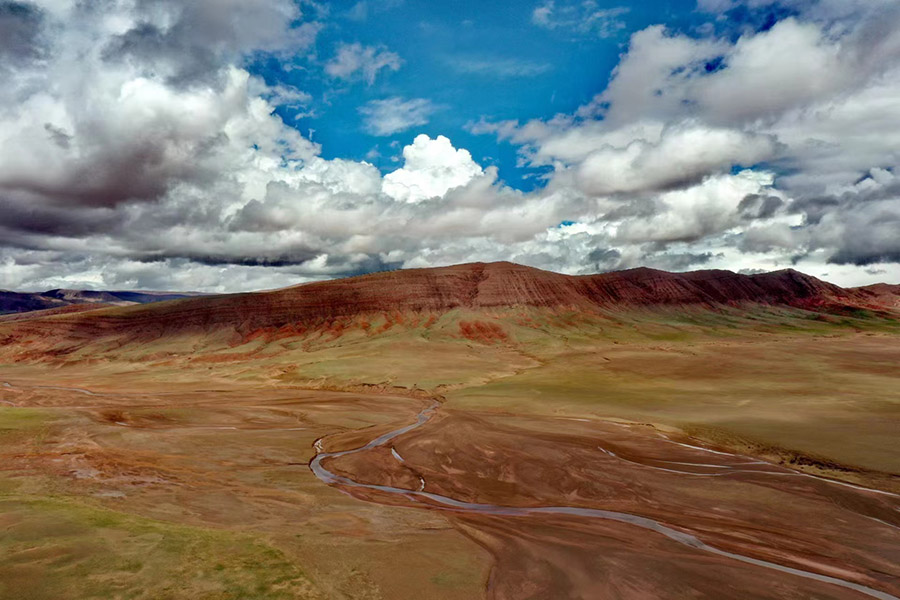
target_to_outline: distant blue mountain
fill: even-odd
[[[148,303],[179,299],[203,294],[192,292],[121,291],[104,291],[61,289],[54,289],[43,292],[19,292],[0,290],[0,315],[18,313],[57,308],[79,304],[127,305]]]

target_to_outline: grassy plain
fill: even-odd
[[[751,453],[777,453],[800,460],[802,455],[828,463],[890,473],[900,473],[900,456],[894,446],[900,421],[900,344],[894,335],[856,333],[837,337],[777,336],[753,339],[617,345],[592,351],[573,350],[546,361],[539,367],[477,387],[469,387],[449,392],[449,405],[457,408],[598,418],[617,418],[671,426],[710,442]]]
[[[439,516],[359,502],[316,480],[305,465],[314,453],[313,442],[323,435],[381,426],[411,418],[422,402],[401,396],[368,398],[351,394],[246,388],[241,390],[161,392],[105,388],[92,395],[76,391],[31,387],[48,383],[18,379],[2,391],[0,422],[0,598],[53,600],[70,598],[211,599],[343,598],[369,600],[424,597],[468,599],[480,595],[489,567],[488,557]],[[9,403],[33,405],[28,408],[10,408]]]

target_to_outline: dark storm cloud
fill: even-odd
[[[858,179],[853,186],[841,193],[797,198],[788,207],[789,212],[803,215],[811,250],[829,250],[828,262],[834,264],[865,266],[877,263],[900,262],[900,181],[890,169],[873,169],[870,173]],[[745,239],[741,245],[752,250],[763,251],[771,247],[767,238],[763,236],[759,239]]]
[[[31,266],[44,267],[49,264],[57,264],[61,262],[70,262],[75,263],[85,261],[89,259],[89,255],[81,253],[68,251],[50,251],[39,249],[34,249],[22,248],[16,254],[16,264],[23,266]]]
[[[267,256],[236,255],[194,252],[190,251],[182,252],[167,252],[160,254],[141,254],[130,257],[138,262],[151,263],[179,259],[206,266],[220,266],[227,265],[265,267],[285,267],[302,265],[317,257],[322,252],[309,249],[300,249],[287,253],[278,253]]]
[[[788,212],[803,214],[807,223],[816,224],[820,222],[824,216],[831,214],[837,211],[850,210],[854,207],[882,201],[900,202],[900,179],[894,178],[888,182],[880,184],[876,183],[872,176],[867,174],[856,182],[854,189],[839,194],[802,196],[793,200],[788,207]]]
[[[136,7],[138,13],[146,18],[128,31],[112,38],[102,53],[107,61],[129,60],[144,69],[164,73],[170,84],[180,86],[215,85],[221,76],[219,69],[224,62],[240,62],[245,54],[255,52],[276,52],[302,49],[312,43],[319,28],[317,23],[312,22],[293,27],[294,21],[301,16],[297,6],[289,0],[195,0],[187,3],[173,0],[138,0]],[[149,20],[161,12],[174,17],[174,21],[157,25]]]
[[[669,271],[685,271],[700,265],[706,264],[722,256],[707,252],[702,253],[680,252],[667,252],[664,244],[647,244],[642,249],[642,254],[638,260],[630,259],[626,261],[619,250],[598,248],[589,253],[588,260],[594,270],[600,272],[611,271],[640,266],[646,266]]]
[[[829,262],[837,264],[850,264],[862,266],[885,262],[900,262],[900,202],[884,203],[861,210],[856,210],[843,216],[841,232],[837,251],[830,256]]]
[[[599,271],[608,271],[618,269],[621,263],[621,252],[615,249],[607,248],[599,248],[590,252],[587,257],[589,262]]]
[[[39,57],[44,52],[40,42],[40,38],[43,22],[43,15],[40,9],[32,3],[9,1],[0,1],[0,61],[20,62]]]
[[[841,206],[840,200],[834,197],[822,196],[811,196],[813,197],[799,198],[791,202],[789,212],[803,214],[807,224],[818,224],[824,216],[830,214],[835,210]]]
[[[254,256],[247,255],[243,256],[223,254],[205,254],[197,252],[170,252],[162,254],[136,254],[127,258],[138,263],[151,264],[155,263],[176,264],[192,264],[210,266],[265,267],[284,269],[295,275],[311,277],[321,276],[321,267],[311,268],[310,262],[319,257],[325,255],[325,251],[308,248],[299,248],[290,252],[277,254]],[[347,277],[402,268],[403,263],[399,261],[386,261],[377,255],[369,255],[362,257],[354,257],[352,261],[347,256],[328,254],[325,263],[328,274],[332,276]]]
[[[777,210],[784,204],[782,199],[775,196],[764,196],[757,194],[751,194],[744,197],[738,205],[738,212],[746,219],[768,219],[774,216]]]
[[[44,124],[44,128],[53,142],[62,149],[67,150],[70,148],[72,136],[68,134],[61,128],[55,126],[49,122]]]
[[[125,220],[125,215],[106,209],[85,209],[77,207],[46,206],[28,197],[17,200],[0,195],[0,242],[4,245],[15,245],[14,240],[33,239],[33,234],[48,236],[61,236],[75,238],[116,231],[122,226]]]
[[[348,264],[346,257],[338,257],[329,255],[326,264],[330,267],[339,269],[340,276],[346,277],[359,275],[376,272],[389,271],[402,268],[404,262],[400,261],[386,261],[377,255],[369,255],[361,259],[355,260],[352,264]]]
[[[892,250],[881,248],[846,248],[841,250],[830,257],[829,262],[835,264],[850,264],[858,266],[864,266],[881,263],[892,262],[900,262],[900,248]]]
[[[87,123],[78,134],[98,141],[107,138],[108,145],[97,147],[90,155],[72,161],[61,178],[37,177],[29,173],[10,177],[0,183],[7,190],[16,190],[44,197],[48,203],[70,206],[76,204],[88,207],[113,207],[126,201],[153,201],[164,195],[174,183],[188,181],[195,184],[208,183],[220,175],[217,170],[208,166],[205,162],[214,155],[223,140],[219,133],[201,139],[186,139],[173,132],[146,130],[133,137],[108,140],[109,131],[91,131],[94,125]],[[47,130],[53,142],[62,149],[67,149],[72,137],[51,125]],[[173,152],[189,156],[191,160],[173,160]]]
[[[699,265],[703,265],[720,256],[709,252],[701,253],[697,253],[683,252],[685,253],[659,254],[645,258],[645,264],[660,269],[670,271],[684,271]]]
[[[184,27],[180,24],[165,31],[150,23],[143,23],[112,40],[103,51],[103,58],[108,61],[129,60],[136,62],[147,71],[162,68],[169,72],[167,79],[170,84],[181,86],[190,85],[210,85],[215,84],[220,75],[218,70],[219,60],[214,51],[208,47],[196,44],[190,37],[186,39],[180,32]]]
[[[650,218],[660,211],[658,204],[652,197],[632,197],[630,198],[623,198],[614,208],[603,215],[604,220],[613,221],[637,217]]]

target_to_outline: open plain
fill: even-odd
[[[894,599],[900,596],[900,460],[896,442],[900,420],[900,316],[894,311],[895,291],[844,290],[794,272],[749,277],[715,272],[676,275],[646,270],[576,279],[505,263],[373,275],[270,292],[0,319],[0,599],[110,598],[535,599],[639,598]]]

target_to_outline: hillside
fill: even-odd
[[[809,327],[841,322],[859,328],[874,320],[896,324],[897,308],[869,290],[844,289],[792,270],[746,276],[726,271],[701,271],[677,274],[643,268],[597,275],[569,276],[504,262],[394,271],[295,286],[274,291],[188,298],[151,304],[107,307],[94,310],[54,309],[0,319],[0,360],[15,362],[38,360],[75,362],[108,359],[135,364],[169,360],[176,356],[191,364],[205,360],[227,362],[251,371],[249,360],[265,360],[267,373],[297,370],[300,363],[320,364],[323,357],[310,354],[311,349],[331,348],[330,353],[349,343],[379,344],[382,338],[391,340],[386,351],[355,349],[368,363],[367,381],[386,369],[393,373],[414,372],[407,357],[423,351],[435,355],[435,367],[446,371],[445,354],[463,341],[507,348],[517,356],[497,356],[497,365],[522,365],[539,344],[557,345],[606,338],[681,336],[692,327],[749,331],[762,327]],[[332,374],[321,366],[301,371],[304,378],[317,371]],[[388,369],[371,357],[373,351],[390,364]],[[355,361],[354,354],[343,353],[337,362]]]
[[[870,302],[877,305],[890,308],[900,309],[900,285],[894,285],[883,283],[879,283],[871,285],[856,288],[852,288],[854,292],[861,294],[868,298]]]
[[[295,286],[273,291],[180,299],[160,304],[131,306],[27,320],[34,327],[51,327],[61,334],[86,335],[109,333],[156,337],[187,332],[207,332],[222,328],[237,330],[242,335],[289,326],[301,330],[333,325],[337,321],[393,313],[442,314],[455,309],[479,310],[518,307],[563,310],[595,314],[640,308],[699,308],[736,307],[748,304],[840,312],[849,308],[894,309],[893,296],[866,289],[845,289],[792,270],[750,275],[715,270],[673,273],[644,268],[586,276],[570,276],[505,262],[466,264],[446,267],[392,271]],[[102,302],[109,292],[96,296],[79,296]],[[169,299],[176,294],[150,298]]]

